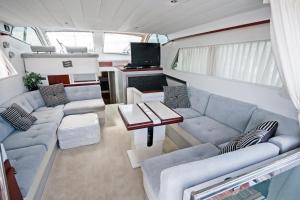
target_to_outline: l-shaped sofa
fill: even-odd
[[[88,113],[97,113],[99,117],[100,123],[103,123],[105,118],[105,105],[101,95],[101,89],[99,84],[97,85],[90,85],[65,87],[66,94],[70,102],[65,105],[61,105],[54,107],[46,107],[43,99],[39,91],[26,92],[11,99],[0,106],[0,112],[13,103],[16,103],[28,112],[35,116],[37,120],[29,130],[25,131],[17,131],[8,123],[0,117],[0,142],[4,144],[8,158],[13,166],[16,170],[16,178],[22,194],[25,199],[31,200],[36,199],[36,200],[41,199],[42,193],[49,173],[52,166],[57,148],[57,130],[64,116],[68,115]]]
[[[143,180],[146,193],[149,200],[182,200],[184,196],[184,192],[195,186],[217,178],[223,176],[227,179],[226,175],[275,158],[279,155],[294,149],[300,146],[300,131],[298,121],[259,108],[255,105],[217,95],[201,90],[189,87],[188,90],[189,99],[191,104],[191,108],[179,108],[175,110],[184,117],[184,121],[177,125],[172,125],[167,127],[167,135],[179,146],[183,149],[146,160],[142,164]],[[275,120],[279,122],[279,126],[274,137],[267,142],[248,147],[224,154],[219,154],[221,148],[225,146],[230,140],[254,128],[264,121]]]

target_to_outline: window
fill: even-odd
[[[30,27],[28,27],[26,31],[27,31],[26,34],[26,43],[33,45],[40,46],[42,45],[40,40],[35,30]]]
[[[266,85],[278,86],[278,87],[282,86],[281,80],[279,74],[272,52],[271,45],[271,41],[259,41],[255,42],[251,42],[234,44],[220,45],[216,46],[215,51],[214,68],[216,77],[219,77],[249,82],[261,84]]]
[[[168,42],[168,37],[165,35],[155,34],[151,34],[148,39],[148,43],[157,43],[164,44]]]
[[[25,27],[14,27],[12,31],[12,36],[20,40],[25,41]]]
[[[0,51],[0,80],[4,78],[6,78],[17,74],[16,70],[14,68],[10,62],[1,50]]]
[[[38,45],[38,46],[42,45],[41,41],[38,36],[36,32],[33,28],[29,27],[14,27],[12,31],[12,37],[14,37],[18,39],[31,45]]]
[[[91,32],[63,32],[57,31],[59,32],[46,32],[46,35],[51,45],[55,46],[58,53],[59,52],[65,52],[64,47],[64,46],[81,47],[87,47],[89,52],[93,52],[94,50],[94,44],[93,33]]]
[[[133,42],[141,42],[143,38],[142,36],[136,35],[125,34],[115,33],[105,33],[104,36],[104,47],[103,52],[106,53],[128,54],[130,53],[130,43]]]
[[[210,47],[197,47],[193,48],[183,48],[179,50],[177,57],[176,70],[188,72],[204,74],[208,74],[209,59]]]
[[[209,46],[204,47],[186,48],[179,49],[178,53],[175,58],[172,68],[176,70],[187,72],[197,73],[225,78],[272,86],[281,87],[282,84],[272,51],[270,41],[255,41],[253,42],[239,43],[219,45]]]

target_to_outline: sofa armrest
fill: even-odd
[[[279,153],[279,149],[276,145],[269,143],[264,143],[252,146],[232,152],[220,155],[206,159],[176,166],[166,169],[161,172],[160,185],[159,200],[182,200],[184,190],[195,185],[199,184],[218,177],[249,166],[263,161],[278,155]]]
[[[280,153],[284,153],[300,146],[300,138],[299,136],[285,135],[279,135],[281,136],[277,136],[270,139],[269,142],[279,147],[280,149]]]
[[[93,99],[100,99],[102,98],[101,93],[101,88],[99,84],[95,85],[85,85],[79,86],[65,87],[65,89],[67,97],[70,101],[77,101]]]

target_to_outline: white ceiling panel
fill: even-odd
[[[267,6],[263,4],[263,0],[178,0],[178,3],[173,4],[168,0],[0,0],[0,20],[17,25],[24,25],[37,26],[46,29],[64,29],[68,28],[82,30],[100,30],[113,31],[144,32],[171,33],[233,15]]]

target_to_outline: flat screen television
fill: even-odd
[[[137,67],[146,67],[155,66],[159,67],[160,65],[160,44],[158,43],[131,43],[131,65]]]

